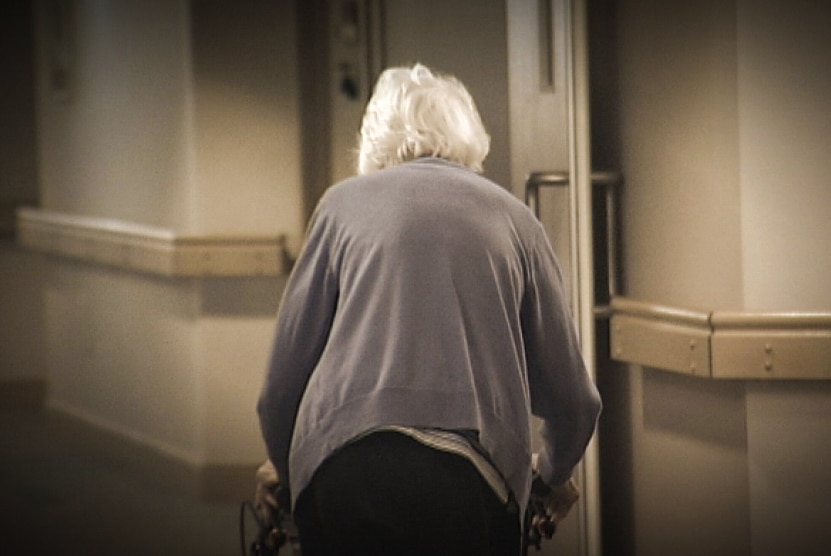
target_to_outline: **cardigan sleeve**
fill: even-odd
[[[562,277],[560,266],[548,241],[543,237],[532,247],[529,259],[529,275],[521,310],[523,337],[527,365],[532,413],[542,419],[541,431],[542,448],[539,454],[538,472],[548,485],[558,485],[567,481],[582,457],[596,427],[601,408],[600,395],[585,366]]]
[[[333,234],[331,225],[321,214],[320,205],[309,223],[304,246],[295,264],[284,291],[277,318],[276,332],[268,368],[257,406],[261,430],[269,457],[278,471],[281,483],[289,484],[288,457],[297,411],[307,383],[327,342],[338,299],[338,280],[332,264]]]

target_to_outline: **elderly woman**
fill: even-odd
[[[344,554],[519,555],[523,516],[532,483],[531,414],[542,418],[542,449],[536,458],[539,477],[551,488],[547,503],[555,521],[561,519],[578,497],[571,476],[595,429],[600,409],[599,395],[584,366],[569,311],[559,265],[538,220],[514,195],[480,175],[490,142],[471,96],[458,80],[418,65],[384,70],[366,109],[360,132],[358,175],[331,187],[319,202],[281,304],[273,352],[258,407],[266,449],[283,485],[288,485],[304,556]]]

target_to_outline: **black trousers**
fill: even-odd
[[[304,556],[372,556],[376,555],[465,556],[518,556],[521,552],[521,518],[514,504],[504,505],[471,463],[463,457],[430,448],[403,434],[392,432],[377,432],[351,443],[331,457],[319,468],[310,484],[299,496],[294,513]]]

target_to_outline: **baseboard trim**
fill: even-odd
[[[255,479],[256,468],[263,462],[253,462],[249,464],[200,464],[178,456],[170,450],[161,449],[158,445],[149,443],[134,435],[125,434],[117,429],[90,418],[85,414],[62,404],[47,402],[44,407],[48,411],[63,418],[67,424],[77,430],[77,434],[82,435],[103,452],[105,456],[139,473],[152,476],[154,480],[202,501],[216,503],[239,503],[253,499],[256,484]]]

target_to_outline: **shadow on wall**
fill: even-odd
[[[643,417],[645,429],[683,437],[742,451],[746,451],[747,439],[745,416],[744,385],[738,382],[708,381],[652,369],[645,369],[643,383]]]

